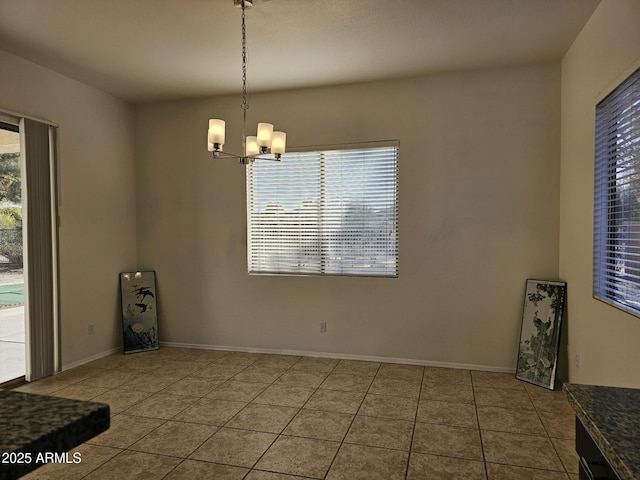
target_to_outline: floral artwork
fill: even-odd
[[[566,293],[566,283],[528,279],[526,286],[518,359],[516,373],[516,378],[553,390],[554,388],[560,337],[560,332]]]
[[[155,272],[128,272],[120,274],[122,303],[123,336],[124,354],[159,349],[157,323],[155,276]]]

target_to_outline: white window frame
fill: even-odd
[[[399,141],[386,141],[361,144],[301,148],[283,155],[280,162],[259,160],[247,166],[247,262],[249,274],[288,275],[398,277],[398,161]]]
[[[640,316],[640,68],[638,68],[596,105],[594,197],[593,297],[636,316]]]

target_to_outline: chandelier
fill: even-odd
[[[285,152],[286,136],[284,132],[273,130],[273,125],[268,123],[258,123],[257,136],[246,136],[246,116],[248,108],[246,83],[247,57],[246,39],[245,10],[252,7],[252,0],[233,0],[234,6],[241,8],[242,44],[242,102],[241,107],[243,111],[242,154],[231,153],[222,149],[225,143],[225,121],[220,119],[210,119],[208,131],[208,149],[214,158],[237,158],[241,164],[249,164],[257,159],[280,160],[281,156]]]

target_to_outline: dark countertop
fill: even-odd
[[[622,480],[640,480],[640,389],[636,389],[572,384],[565,384],[564,389],[567,399],[591,434],[604,454],[616,470]]]
[[[0,392],[0,480],[17,478],[42,465],[36,462],[38,453],[55,452],[66,452],[109,428],[110,422],[110,410],[108,405],[90,402],[5,390]],[[27,460],[21,455],[22,463],[17,463],[15,454],[9,457],[10,452],[31,453],[31,459]]]

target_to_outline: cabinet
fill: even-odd
[[[597,445],[580,419],[576,416],[576,450],[580,458],[579,467],[579,480],[621,480],[615,471]]]
[[[571,384],[564,384],[563,389],[569,403],[576,413],[576,450],[580,458],[579,480],[640,480],[640,389],[591,385]]]

